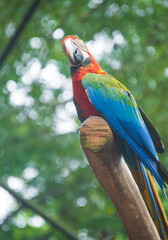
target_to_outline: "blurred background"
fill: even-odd
[[[126,1],[88,0],[83,1],[73,0],[53,0],[47,1],[41,0],[17,0],[13,1],[5,0],[0,0],[0,95],[0,239],[7,240],[65,240],[69,239],[92,240],[123,240],[127,238],[120,220],[112,204],[97,181],[80,147],[79,137],[76,131],[80,124],[72,99],[72,89],[68,62],[63,53],[61,44],[63,37],[73,34],[78,36],[86,42],[88,47],[103,69],[110,73],[127,86],[135,97],[139,105],[149,116],[158,130],[167,149],[168,145],[168,56],[168,0],[144,0]],[[168,153],[166,149],[166,154],[160,156],[161,161],[168,169]],[[168,203],[161,194],[164,206],[168,214]]]

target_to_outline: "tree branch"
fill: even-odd
[[[13,47],[18,38],[23,30],[25,26],[29,20],[35,10],[38,5],[38,3],[41,1],[39,0],[34,0],[24,17],[22,21],[18,27],[12,38],[11,38],[9,42],[6,46],[2,52],[0,56],[0,66],[1,66],[9,53]]]
[[[50,217],[49,217],[38,208],[33,205],[33,204],[28,201],[24,199],[18,194],[12,190],[7,186],[0,182],[0,186],[7,191],[17,200],[21,203],[22,207],[28,208],[32,210],[32,211],[40,216],[54,228],[60,231],[65,234],[68,238],[68,239],[73,240],[78,240],[76,236],[71,232],[73,231],[66,228],[68,227],[63,226],[63,224],[58,223],[55,221]]]
[[[112,201],[113,202],[122,221],[128,236],[130,240],[140,240],[144,239],[153,240],[159,240],[160,238],[157,231],[139,191],[139,190],[128,168],[119,151],[114,139],[113,134],[110,128],[107,124],[102,118],[96,117],[92,117],[85,121],[81,128],[80,133],[81,144],[85,154],[92,168],[95,173],[97,178]]]

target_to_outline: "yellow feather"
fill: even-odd
[[[154,197],[157,208],[162,225],[165,236],[165,239],[164,237],[161,230],[160,223],[157,216],[154,205],[151,199],[150,194],[147,187],[146,183],[141,173],[141,171],[138,162],[137,157],[136,155],[136,159],[138,167],[138,171],[137,171],[132,167],[130,167],[131,172],[138,186],[142,196],[145,202],[151,216],[160,236],[161,240],[168,240],[168,223],[166,215],[160,198],[154,182],[153,178],[148,170],[147,169],[147,173]]]

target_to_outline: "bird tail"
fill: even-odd
[[[168,222],[163,206],[157,190],[152,177],[150,173],[149,172],[148,170],[147,172],[148,176],[152,190],[154,196],[158,211],[160,218],[163,228],[165,234],[166,240],[168,239]]]
[[[153,178],[148,170],[146,170],[140,161],[139,162],[136,155],[136,163],[137,167],[135,171],[135,168],[130,166],[130,169],[133,176],[138,186],[142,196],[145,202],[151,216],[160,236],[161,240],[168,240],[168,223],[166,215],[157,190],[154,182]]]

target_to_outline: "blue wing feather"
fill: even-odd
[[[110,75],[101,75],[90,73],[85,75],[82,81],[84,87],[90,100],[96,109],[103,115],[105,119],[113,130],[123,139],[127,141],[128,143],[136,153],[146,168],[150,171],[157,181],[162,190],[165,185],[162,180],[158,171],[156,162],[159,161],[153,142],[144,122],[139,112],[136,102],[132,96],[125,87]]]

